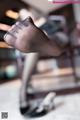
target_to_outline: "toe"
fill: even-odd
[[[16,38],[12,33],[8,32],[4,35],[4,39],[8,45],[14,46],[14,43]]]

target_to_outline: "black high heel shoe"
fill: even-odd
[[[56,94],[53,92],[54,93],[49,93],[40,104],[40,105],[31,110],[28,114],[29,117],[40,117],[46,115],[50,110],[54,108],[54,99]]]

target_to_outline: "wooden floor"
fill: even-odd
[[[33,118],[35,119],[31,118],[33,119],[27,117],[25,118],[22,116],[21,115],[19,111],[19,95],[20,81],[18,80],[16,81],[15,81],[7,83],[0,85],[0,115],[2,111],[3,112],[8,112],[8,119],[6,120],[80,120],[80,95],[79,93],[71,95],[62,96],[56,97],[55,101],[54,101],[56,108],[57,109],[53,110],[45,116],[40,118]],[[1,117],[0,120],[2,120]]]

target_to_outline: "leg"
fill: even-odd
[[[26,92],[30,81],[33,70],[35,67],[38,60],[38,53],[30,53],[29,55],[28,53],[25,59],[24,68],[22,78],[22,84],[20,92],[20,110],[23,115],[27,110],[28,107],[29,109],[29,105],[27,96]]]

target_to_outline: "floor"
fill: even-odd
[[[54,101],[56,108],[57,109],[53,110],[45,116],[40,118],[33,118],[35,119],[31,118],[33,119],[26,117],[26,118],[22,116],[21,115],[19,111],[19,97],[20,81],[18,80],[16,81],[15,81],[3,84],[4,85],[0,85],[0,114],[3,113],[1,112],[8,112],[8,119],[6,120],[54,120],[52,119],[57,120],[80,120],[80,95],[79,93],[77,94],[62,96],[56,97],[55,101]],[[0,116],[0,120],[2,119],[1,116],[1,115]]]

